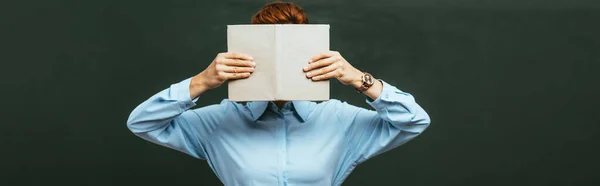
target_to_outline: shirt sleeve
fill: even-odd
[[[207,159],[207,154],[205,148],[208,137],[217,124],[223,120],[227,107],[225,99],[221,104],[212,105],[193,110],[188,110],[195,105],[195,101],[199,98],[190,99],[189,86],[191,77],[178,83],[172,85],[168,88],[154,95],[136,107],[131,113],[127,122],[127,127],[136,135],[148,141],[180,151],[200,159]]]
[[[340,109],[342,122],[350,124],[345,134],[349,142],[352,157],[356,163],[361,163],[370,158],[384,152],[388,151],[409,141],[423,132],[430,125],[430,119],[427,113],[415,101],[414,97],[410,94],[402,91],[382,81],[383,85],[383,90],[379,97],[375,100],[367,98],[366,102],[376,110],[373,111],[350,105],[344,102]]]

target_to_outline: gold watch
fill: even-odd
[[[364,72],[364,75],[362,77],[362,83],[361,87],[355,89],[359,92],[360,93],[361,93],[365,91],[371,87],[374,83],[374,79],[372,75],[368,73]]]

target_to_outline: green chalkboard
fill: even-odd
[[[345,185],[600,185],[598,170],[600,166],[600,118],[597,112],[600,105],[600,3],[592,0],[562,0],[546,1],[524,0],[453,1],[431,0],[347,0],[294,1],[305,9],[311,23],[331,24],[331,48],[338,51],[356,67],[413,94],[432,119],[431,127],[421,136],[401,147],[376,157],[359,166],[346,180]],[[2,104],[0,128],[0,185],[221,185],[205,162],[143,140],[133,135],[124,125],[131,110],[151,95],[204,69],[218,53],[226,50],[226,24],[249,23],[251,16],[269,1],[262,0],[174,1],[55,0],[51,1],[5,1],[0,3],[0,28]],[[332,81],[331,97],[364,107],[368,106],[353,89]],[[202,95],[197,104],[201,106],[217,103],[227,95],[226,85]]]

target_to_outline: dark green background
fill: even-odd
[[[367,71],[412,94],[432,117],[432,125],[422,136],[399,148],[374,158],[361,165],[348,177],[345,185],[600,185],[600,139],[600,118],[597,113],[600,75],[600,2],[592,0],[454,0],[374,0],[352,1],[331,0],[327,1],[295,1],[305,8],[311,22],[331,24],[331,48],[338,51],[357,68]],[[175,151],[146,142],[130,133],[125,124],[131,110],[151,95],[204,69],[218,52],[226,51],[226,25],[248,23],[251,15],[269,1],[230,0],[128,1],[106,0],[28,0],[22,1],[1,1],[0,6],[2,108],[0,120],[0,185],[221,185],[205,162]],[[332,82],[332,97],[366,107],[362,96],[337,82]],[[201,96],[198,106],[217,103],[227,95],[224,86]]]

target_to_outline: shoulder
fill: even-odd
[[[218,103],[213,104],[197,108],[184,113],[184,115],[193,116],[198,119],[205,121],[210,121],[218,123],[225,121],[241,121],[239,120],[245,121],[245,119],[251,119],[252,115],[249,108],[247,104],[241,102],[237,102],[231,101],[227,99],[223,99]]]
[[[357,107],[348,103],[348,102],[336,99],[330,99],[330,100],[319,103],[317,105],[324,109],[333,109],[339,111],[341,111],[345,109],[353,109]]]
[[[248,106],[246,102],[239,102],[231,101],[228,99],[224,99],[220,102],[219,106],[223,107],[224,111],[229,112],[234,112],[238,113],[241,112],[248,111]]]
[[[227,99],[223,99],[218,103],[205,106],[194,109],[192,111],[197,114],[220,114],[224,115],[231,112],[234,112],[240,108],[245,106],[238,103],[230,101]]]
[[[354,112],[359,108],[344,101],[336,99],[331,99],[329,100],[318,103],[315,103],[315,109],[313,110],[323,113],[333,114],[339,117],[342,117],[339,119],[341,119],[347,115],[348,115],[348,113]]]
[[[340,100],[334,99],[329,99],[331,100],[317,102],[313,101],[306,101],[308,108],[313,112],[333,111],[335,111],[339,107],[342,102]]]
[[[318,103],[315,103],[315,107],[316,106],[323,109],[336,109],[341,106],[344,102],[340,100],[336,99],[332,99]]]
[[[252,116],[252,106],[251,102],[241,102],[231,101],[228,99],[223,99],[220,104],[221,106],[225,108],[224,113],[235,118],[240,118],[238,117],[245,118],[251,118]]]

